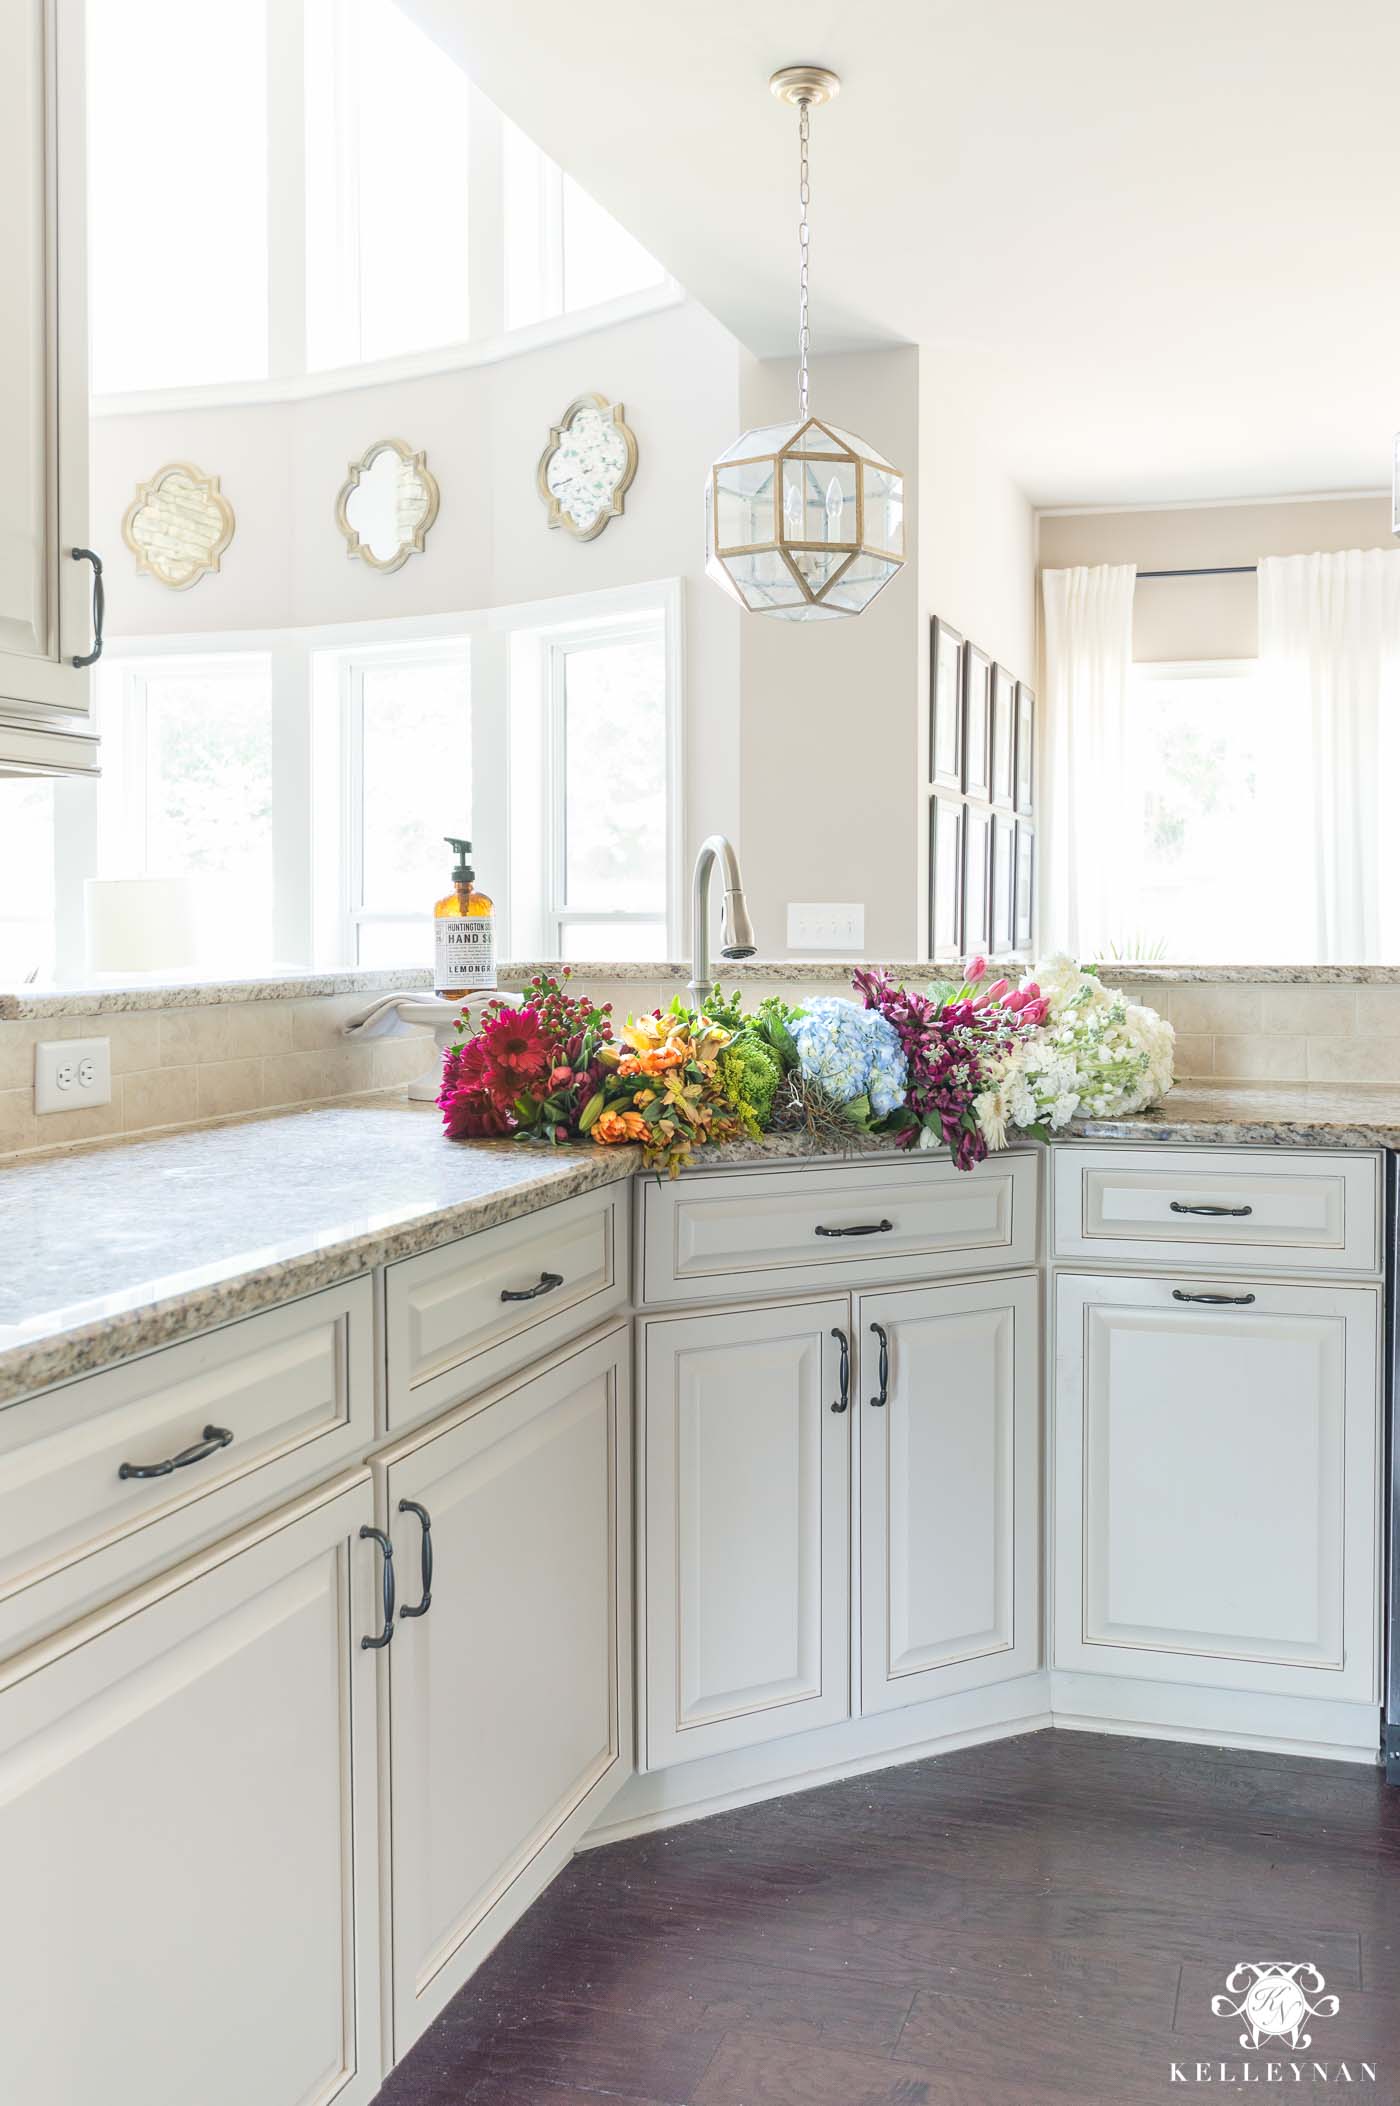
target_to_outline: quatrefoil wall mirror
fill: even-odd
[[[352,462],[337,499],[336,518],[352,557],[358,557],[378,571],[391,572],[401,567],[412,553],[422,552],[426,536],[438,513],[439,487],[426,465],[425,452],[412,450],[403,440],[388,438],[373,443],[357,462]]]
[[[635,477],[638,454],[636,438],[624,420],[622,403],[609,403],[603,395],[592,393],[575,398],[552,431],[538,465],[537,480],[541,497],[548,507],[548,526],[562,527],[580,541],[595,538],[624,508],[625,493]]]
[[[234,511],[220,490],[219,476],[207,474],[189,462],[173,462],[162,468],[149,480],[140,484],[122,522],[122,534],[127,546],[137,556],[137,568],[173,590],[185,590],[207,574],[217,573],[234,531]]]

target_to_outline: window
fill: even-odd
[[[50,977],[53,967],[55,795],[66,786],[47,780],[18,777],[0,780],[0,984],[10,985]]]
[[[470,84],[463,70],[391,0],[306,0],[307,230],[307,364],[312,371],[462,342],[468,337],[468,159]]]
[[[1141,813],[1141,854],[1116,947],[1127,955],[1225,963],[1239,952],[1239,918],[1228,911],[1230,902],[1250,900],[1250,954],[1260,963],[1297,955],[1296,923],[1282,885],[1260,884],[1260,873],[1285,868],[1290,857],[1290,800],[1280,774],[1285,765],[1259,667],[1244,661],[1209,665],[1177,664],[1139,665],[1134,672],[1130,765],[1133,797]]]
[[[178,636],[133,645],[112,638],[98,672],[98,729],[104,745],[100,783],[0,782],[0,985],[34,975],[76,981],[101,965],[84,956],[83,878],[171,878],[185,886],[200,944],[194,969],[207,973],[430,964],[432,905],[450,889],[449,835],[471,839],[481,886],[495,901],[500,956],[600,960],[666,957],[679,941],[680,585],[674,580],[497,612],[270,632],[221,650]]]
[[[664,283],[665,272],[631,236],[536,147],[514,124],[501,120],[505,231],[505,324],[508,330],[527,326],[562,313],[575,312]]]
[[[376,654],[333,653],[342,716],[345,768],[346,871],[344,876],[342,960],[366,966],[432,963],[430,908],[449,888],[448,836],[472,838],[472,775],[469,647],[464,640]]]
[[[187,884],[198,942],[198,964],[213,969],[267,969],[273,959],[272,700],[268,654],[241,652],[218,656],[104,661],[97,699],[104,768],[97,799],[97,874],[103,878],[173,877]]]
[[[91,0],[87,10],[90,168],[89,238],[93,388],[100,393],[243,380],[268,374],[268,0],[118,0]]]
[[[667,723],[664,625],[658,616],[642,616],[634,624],[553,638],[548,643],[553,853],[548,929],[549,954],[565,959],[660,959],[667,955]]]
[[[415,359],[655,289],[661,302],[674,295],[659,264],[479,94],[458,61],[421,27],[406,0],[88,0],[91,307],[94,389],[103,396],[219,386],[253,398],[307,392],[306,377],[372,361]]]

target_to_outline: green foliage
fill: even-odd
[[[747,1021],[743,1012],[741,991],[736,987],[732,995],[726,995],[721,987],[715,986],[704,999],[702,1007],[705,1015],[732,1032],[737,1032]]]
[[[777,1057],[783,1074],[787,1074],[799,1067],[800,1059],[791,1026],[806,1013],[803,1009],[789,1005],[776,996],[769,996],[762,1001],[753,1017],[747,1020],[746,1028],[762,1041]]]
[[[718,1055],[717,1069],[721,1087],[731,1107],[739,1113],[748,1131],[761,1133],[771,1122],[774,1100],[782,1074],[781,1065],[776,1055],[767,1045],[747,1031],[741,1031]]]

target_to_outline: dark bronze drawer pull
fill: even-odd
[[[539,1282],[533,1287],[525,1290],[502,1290],[500,1296],[501,1302],[517,1302],[531,1300],[556,1289],[564,1284],[562,1275],[546,1271],[541,1274]]]
[[[94,636],[93,646],[89,652],[71,657],[71,665],[77,669],[83,669],[93,664],[101,657],[104,646],[105,592],[102,561],[95,551],[82,547],[74,547],[69,551],[73,561],[88,561],[93,567],[92,621]]]
[[[872,1235],[891,1231],[894,1225],[887,1219],[882,1219],[877,1223],[853,1225],[846,1227],[829,1227],[818,1225],[813,1232],[820,1237],[850,1237]]]
[[[204,1459],[229,1445],[234,1437],[232,1430],[206,1425],[201,1441],[170,1457],[152,1465],[121,1463],[118,1474],[120,1479],[149,1479],[167,1476],[177,1470]]]
[[[887,1331],[883,1325],[872,1322],[870,1328],[879,1341],[878,1393],[870,1398],[872,1408],[884,1408],[888,1402],[889,1370],[889,1351]]]
[[[1234,1296],[1212,1293],[1190,1293],[1177,1289],[1172,1291],[1173,1299],[1183,1303],[1191,1303],[1212,1306],[1245,1306],[1253,1304],[1256,1298],[1253,1292],[1238,1296]]]
[[[1176,1214],[1217,1218],[1242,1218],[1250,1216],[1253,1210],[1249,1204],[1236,1207],[1208,1203],[1194,1204],[1174,1200],[1170,1203],[1170,1210]]]
[[[417,1605],[406,1605],[399,1610],[400,1619],[422,1617],[431,1605],[431,1592],[433,1573],[433,1554],[430,1516],[423,1504],[402,1498],[398,1503],[398,1511],[415,1515],[420,1523],[422,1532],[420,1557],[421,1597]]]
[[[850,1368],[849,1345],[847,1337],[843,1330],[833,1327],[830,1334],[838,1343],[840,1351],[840,1390],[838,1398],[830,1407],[833,1413],[844,1413],[849,1407],[849,1382]]]
[[[379,1547],[383,1559],[382,1584],[383,1628],[378,1636],[360,1638],[361,1649],[380,1649],[390,1644],[394,1631],[396,1588],[393,1560],[394,1556],[393,1546],[388,1536],[382,1530],[364,1524],[359,1531],[360,1540],[373,1540]]]

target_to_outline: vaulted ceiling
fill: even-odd
[[[766,78],[781,63],[816,60],[841,72],[841,97],[813,118],[813,354],[898,341],[942,346],[990,396],[1012,470],[1037,503],[1106,503],[1376,488],[1388,480],[1391,431],[1400,423],[1400,8],[1391,0],[1184,0],[1151,9],[1102,0],[889,0],[863,6],[820,0],[594,0],[487,6],[480,0],[403,0],[493,99],[659,257],[688,290],[761,356],[788,352],[794,327],[795,117],[768,96]]]

